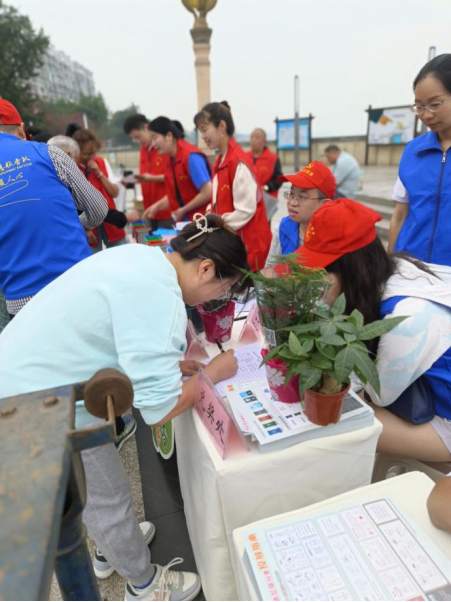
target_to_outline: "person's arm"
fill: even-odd
[[[210,202],[211,198],[211,182],[207,181],[202,187],[197,194],[189,203],[173,212],[173,217],[174,221],[182,221],[185,215],[201,207],[205,207]]]
[[[143,212],[143,219],[149,220],[154,219],[155,215],[159,212],[164,210],[169,209],[170,205],[168,197],[164,195],[161,199],[150,206]]]
[[[393,253],[399,233],[403,224],[408,213],[409,207],[407,203],[403,203],[395,202],[395,208],[394,208],[390,222],[390,225],[388,239],[388,247],[387,249],[389,253]]]
[[[119,193],[119,187],[109,179],[105,173],[101,170],[95,160],[91,159],[88,163],[88,169],[93,172],[100,181],[102,185],[106,191],[111,197],[116,198]]]
[[[198,191],[198,193],[192,200],[182,207],[175,210],[172,215],[175,222],[182,221],[185,215],[201,207],[205,207],[210,202],[212,191],[210,170],[205,157],[198,153],[192,153],[189,158],[188,163],[188,170],[190,178],[194,186]]]
[[[265,266],[268,266],[272,264],[276,257],[281,256],[282,252],[279,235],[279,230],[280,224],[278,224],[273,233],[271,246],[266,262]]]
[[[224,223],[236,231],[244,227],[254,216],[257,208],[257,183],[253,175],[245,163],[240,163],[237,168],[232,188],[234,211],[223,214]]]
[[[48,151],[56,172],[61,182],[71,191],[77,210],[82,213],[79,218],[82,225],[87,229],[96,227],[102,223],[107,215],[108,207],[106,200],[100,192],[90,184],[84,175],[73,160],[63,151],[57,147],[49,144]]]
[[[392,197],[395,202],[395,205],[390,222],[390,226],[388,240],[388,252],[393,253],[400,230],[408,213],[409,207],[409,201],[408,194],[401,180],[398,176],[393,189]]]
[[[282,181],[279,180],[283,174],[281,166],[280,160],[281,159],[277,158],[272,176],[271,177],[266,186],[268,192],[278,191],[282,185]]]
[[[165,176],[166,175],[162,174],[140,173],[142,174],[136,174],[134,178],[141,182],[158,183],[163,183],[165,180]]]
[[[427,508],[432,523],[438,528],[447,531],[451,533],[451,479],[449,475],[436,483],[427,501]]]
[[[220,354],[211,360],[209,364],[204,368],[204,372],[214,384],[231,377],[235,375],[238,367],[236,359],[232,350]],[[157,424],[161,425],[187,410],[195,404],[200,398],[200,388],[198,375],[194,375],[182,385],[182,392],[175,407],[164,417]]]

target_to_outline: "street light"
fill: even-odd
[[[300,167],[299,148],[300,143],[299,130],[299,76],[296,74],[294,77],[294,169],[297,173]]]

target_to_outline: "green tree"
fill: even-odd
[[[35,99],[31,91],[30,79],[36,75],[42,64],[45,53],[50,41],[42,29],[35,31],[28,17],[20,14],[14,7],[6,5],[0,0],[0,95],[14,103],[17,107],[26,121],[33,116]]]

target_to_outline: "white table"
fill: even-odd
[[[367,484],[371,481],[376,446],[382,427],[376,419],[372,426],[348,433],[309,441],[277,451],[262,453],[255,449],[244,455],[222,460],[196,412],[186,412],[175,419],[178,468],[187,524],[197,566],[207,600],[236,600],[237,596],[232,555],[232,530],[256,520],[293,510]],[[232,339],[237,341],[237,334],[243,322],[236,324]]]
[[[434,527],[430,521],[426,507],[426,500],[434,485],[433,481],[423,473],[417,472],[412,472],[373,484],[298,510],[272,517],[271,526],[284,523],[289,519],[304,519],[319,511],[328,511],[344,503],[360,503],[383,497],[389,497],[416,527],[428,535],[447,557],[451,559],[451,535]],[[239,600],[260,600],[245,568],[243,562],[244,551],[242,534],[245,529],[236,529],[233,534],[233,550],[236,567]],[[268,523],[270,519],[266,519],[245,527],[263,526]]]

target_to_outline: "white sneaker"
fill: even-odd
[[[105,579],[111,576],[115,571],[115,570],[104,556],[100,550],[96,547],[93,563],[94,573],[98,579]],[[149,521],[144,521],[139,525],[145,541],[146,545],[150,544],[155,535],[156,529],[154,524]]]
[[[124,601],[145,600],[151,601],[158,600],[166,600],[177,601],[192,600],[197,596],[201,589],[201,582],[199,576],[195,573],[169,570],[174,566],[183,562],[182,558],[175,558],[165,566],[155,565],[155,575],[150,585],[143,589],[134,587],[130,582],[127,582]]]

